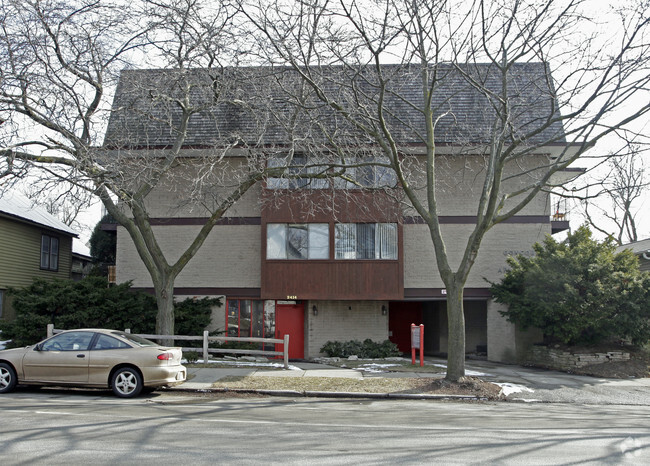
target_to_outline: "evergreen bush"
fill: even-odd
[[[375,342],[370,339],[367,339],[362,342],[355,340],[345,342],[333,341],[327,341],[320,350],[321,353],[325,353],[328,357],[347,357],[355,355],[363,359],[376,359],[399,356],[400,353],[396,344],[386,340],[382,342]]]
[[[109,286],[105,277],[90,276],[80,281],[62,280],[46,281],[38,278],[28,287],[10,290],[17,319],[10,322],[0,320],[0,329],[4,339],[11,340],[7,347],[19,347],[33,344],[43,339],[46,335],[47,324],[53,323],[56,328],[64,329],[87,328],[131,329],[132,333],[154,334],[157,309],[155,298],[149,294],[132,290],[130,283]],[[193,335],[202,335],[204,329],[210,322],[212,306],[221,306],[220,300],[213,298],[193,299],[175,304],[176,334]]]

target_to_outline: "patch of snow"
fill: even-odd
[[[401,364],[383,364],[373,363],[371,364],[365,364],[356,368],[356,370],[365,372],[374,373],[379,373],[386,372],[384,369],[391,367],[401,366]]]
[[[234,360],[221,360],[217,361],[213,360],[208,363],[212,363],[231,366],[236,367],[248,367],[252,366],[257,367],[281,368],[285,368],[283,363],[263,363],[249,362]],[[292,370],[301,371],[302,369],[296,366],[289,365],[287,370]],[[196,362],[203,364],[205,360],[200,359]]]
[[[496,385],[500,386],[504,395],[508,396],[513,393],[528,392],[532,393],[535,391],[531,389],[522,385],[515,384],[511,383],[496,383]]]
[[[465,373],[466,376],[475,376],[479,377],[484,376],[490,377],[493,375],[486,373],[470,370],[466,370]],[[430,365],[441,368],[447,369],[447,365],[434,363],[435,364],[428,364]]]

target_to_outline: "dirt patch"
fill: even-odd
[[[445,379],[433,379],[429,384],[422,387],[423,392],[429,393],[462,395],[475,396],[483,399],[494,400],[505,399],[501,393],[501,387],[493,383],[484,381],[475,377],[462,377],[459,382],[452,382]]]
[[[473,377],[463,377],[459,383],[453,383],[443,379],[431,378],[365,378],[361,379],[318,377],[261,377],[249,376],[247,377],[227,377],[213,384],[214,388],[249,390],[271,390],[305,392],[333,392],[395,394],[419,394],[458,395],[471,396],[487,400],[497,400],[502,399],[500,386]]]

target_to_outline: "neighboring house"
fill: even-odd
[[[639,259],[639,265],[641,271],[650,271],[650,238],[638,241],[620,246],[617,249],[619,252],[625,249],[630,249]]]
[[[75,281],[79,281],[88,276],[93,268],[93,260],[87,247],[78,241],[74,241],[71,260],[71,271],[70,278]]]
[[[40,207],[35,206],[27,199],[16,194],[4,193],[0,199],[0,318],[11,319],[15,318],[10,299],[7,295],[7,288],[18,288],[30,285],[34,278],[51,279],[67,279],[71,278],[72,248],[73,238],[78,236],[72,229]]]
[[[226,305],[213,324],[234,336],[291,336],[291,358],[313,358],[327,340],[392,340],[405,352],[410,348],[410,323],[425,324],[425,351],[430,354],[445,354],[447,342],[446,291],[437,270],[430,234],[422,219],[384,190],[359,190],[340,181],[306,181],[275,178],[249,191],[216,226],[201,249],[176,280],[175,296],[226,296]],[[533,253],[531,245],[544,239],[545,235],[568,229],[568,220],[552,221],[549,194],[541,193],[520,214],[494,227],[486,236],[465,290],[467,352],[486,352],[491,360],[514,361],[521,347],[533,341],[498,314],[501,305],[491,301],[487,279],[496,280],[503,275],[507,255]],[[458,128],[447,121],[461,122],[468,138],[476,128],[490,127],[489,114],[477,106],[481,97],[461,87],[453,74],[441,94],[455,110],[453,118],[439,120],[438,153],[446,160],[441,166],[438,197],[440,219],[450,253],[458,257],[474,222],[479,193],[474,187],[480,177],[482,158],[470,155],[455,156]],[[163,123],[176,120],[178,108],[164,104],[160,90],[169,85],[169,72],[157,70],[122,71],[103,148],[120,156],[144,150],[164,150],[173,144],[173,134]],[[162,184],[149,197],[151,223],[162,239],[167,254],[184,247],[206,220],[205,212],[180,204],[180,184]],[[232,133],[245,140],[253,125],[236,104],[225,103],[193,117],[187,132],[186,153],[189,158],[217,143],[217,135]],[[151,289],[151,280],[125,229],[117,227],[117,281],[131,281],[136,288]],[[514,70],[525,77],[520,96],[528,113],[535,111],[534,105],[551,105],[551,98],[541,104],[534,80],[544,81],[542,64],[524,64]],[[361,184],[372,188],[394,183],[393,175],[376,168],[350,174]],[[262,136],[265,147],[282,148],[282,132],[276,127],[268,129]],[[530,168],[565,148],[564,142],[530,155]],[[401,119],[417,118],[409,107],[397,102],[390,108]],[[244,157],[236,149],[228,155],[234,166]],[[416,96],[418,74],[412,74],[408,83]],[[243,80],[234,95],[245,95],[247,84]],[[409,146],[415,155],[425,153],[415,142]],[[305,209],[304,198],[311,199],[318,209]],[[403,133],[401,144],[415,139],[412,134]],[[547,131],[564,132],[559,122]],[[150,112],[160,112],[152,118],[143,116]],[[314,155],[307,153],[297,156],[308,158]]]

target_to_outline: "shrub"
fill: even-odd
[[[375,342],[370,339],[367,339],[362,342],[355,340],[345,342],[333,341],[327,341],[320,351],[330,357],[348,357],[354,355],[364,359],[370,359],[392,357],[400,355],[397,345],[387,340],[380,342]]]
[[[198,360],[200,356],[198,352],[194,351],[183,351],[183,356],[188,363],[196,363]]]
[[[91,276],[77,282],[69,280],[60,280],[48,281],[37,279],[27,288],[9,290],[13,297],[13,305],[16,312],[16,320],[9,322],[0,321],[0,329],[4,339],[13,340],[6,346],[13,347],[33,344],[43,339],[45,335],[47,324],[52,323],[57,328],[65,329],[80,328],[104,328],[121,329],[130,328],[133,333],[154,334],[157,309],[155,298],[149,294],[132,290],[130,283],[109,286],[105,277]],[[209,324],[212,306],[222,304],[218,299],[205,298],[196,300],[187,300],[177,304],[175,310],[177,334],[201,335],[205,327]]]
[[[533,246],[537,256],[530,258],[521,255],[507,259],[510,269],[499,284],[492,284],[491,290],[497,301],[508,305],[508,310],[501,312],[508,320],[524,327],[536,327],[541,329],[549,341],[558,341],[572,345],[591,345],[615,339],[629,339],[635,344],[642,344],[650,340],[650,274],[639,271],[638,260],[630,250],[616,253],[616,247],[611,239],[601,243],[591,239],[591,232],[585,227],[581,227],[561,244],[549,236],[544,242]]]
[[[194,298],[176,302],[174,306],[175,324],[175,334],[180,335],[202,335],[206,327],[210,324],[212,311],[212,307],[221,307],[222,303],[219,298],[210,298],[206,297],[200,299]],[[188,343],[192,343],[191,341],[183,342],[184,347]],[[203,345],[199,341],[198,345]]]

